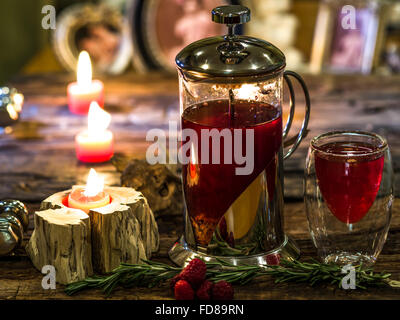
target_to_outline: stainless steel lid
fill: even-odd
[[[250,10],[246,7],[238,5],[216,7],[212,11],[212,20],[217,23],[227,24],[228,28],[228,34],[224,36],[220,36],[207,38],[197,41],[185,47],[176,57],[176,63],[179,69],[194,76],[202,78],[211,77],[243,77],[273,74],[280,71],[285,67],[286,63],[284,54],[276,47],[270,43],[256,38],[246,36],[234,35],[234,29],[235,25],[244,23],[250,21]]]

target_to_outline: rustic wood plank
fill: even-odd
[[[47,74],[19,78],[11,83],[25,94],[26,102],[23,113],[23,121],[8,135],[0,134],[0,198],[18,198],[27,202],[31,212],[38,209],[40,201],[54,193],[84,182],[90,166],[76,162],[73,144],[73,136],[85,127],[87,119],[70,115],[66,106],[66,83],[73,80],[73,76],[62,74]],[[376,131],[387,138],[391,147],[396,175],[397,195],[400,190],[400,126],[400,91],[400,76],[387,77],[365,76],[310,76],[304,77],[309,87],[313,105],[309,135],[292,157],[285,162],[285,198],[296,202],[287,202],[285,208],[285,229],[297,240],[302,252],[302,258],[315,257],[315,250],[309,236],[303,202],[298,202],[302,196],[302,174],[309,140],[315,135],[332,129],[354,129]],[[177,116],[178,102],[176,78],[157,74],[147,76],[128,74],[104,79],[106,90],[106,108],[114,114],[111,127],[116,137],[116,152],[126,157],[143,158],[147,145],[144,138],[147,130],[153,127],[166,128],[167,120]],[[98,291],[89,291],[70,298],[63,293],[63,286],[58,285],[56,290],[45,290],[41,288],[42,275],[34,268],[23,250],[17,250],[15,257],[0,257],[0,299],[97,299],[105,297]],[[363,291],[345,291],[329,286],[310,287],[302,285],[285,284],[275,285],[270,278],[235,289],[237,299],[399,299],[400,290],[386,288]],[[384,270],[393,273],[393,278],[400,281],[400,208],[397,198],[388,239],[376,265],[376,271]],[[166,216],[157,218],[160,232],[160,250],[154,258],[159,261],[169,262],[167,251],[183,231],[182,216]],[[151,290],[142,288],[116,291],[110,299],[169,299],[173,297],[165,286]],[[106,177],[106,185],[120,185],[120,177],[111,163],[93,166]],[[293,129],[299,128],[302,116],[300,112],[294,120]],[[32,219],[25,241],[29,238],[33,227]],[[300,93],[297,99],[300,111],[302,99]],[[149,120],[142,117],[149,112],[153,115]]]
[[[0,198],[13,196],[25,201],[41,201],[50,194],[68,188],[72,185],[82,183],[90,166],[77,162],[74,151],[74,135],[86,126],[86,118],[72,115],[67,111],[65,91],[66,84],[73,80],[73,76],[62,74],[47,74],[20,78],[12,83],[27,96],[23,114],[23,121],[14,128],[14,132],[9,135],[0,135],[0,173],[3,182],[0,186]],[[394,161],[396,194],[400,197],[400,115],[400,76],[381,77],[373,76],[326,76],[305,76],[310,92],[312,103],[312,112],[309,126],[310,132],[299,148],[285,163],[285,194],[287,198],[302,199],[302,177],[308,145],[312,137],[329,130],[346,129],[375,131],[388,139]],[[116,152],[134,158],[143,158],[148,144],[145,140],[147,130],[155,127],[167,129],[168,119],[178,119],[178,95],[177,78],[165,75],[153,74],[147,76],[128,74],[120,76],[104,79],[106,89],[106,107],[113,115],[111,128],[116,138]],[[106,175],[106,183],[110,185],[119,185],[119,176],[110,163],[96,166],[96,169]],[[293,124],[293,134],[301,126],[303,98],[296,85],[298,111]]]
[[[400,289],[382,288],[375,288],[367,290],[345,291],[333,286],[323,285],[312,287],[300,284],[274,284],[272,279],[266,277],[243,287],[235,286],[236,299],[366,299],[370,298],[379,299],[400,299]],[[103,294],[98,290],[83,292],[71,297],[64,294],[62,285],[57,285],[56,290],[44,290],[41,286],[42,275],[32,265],[28,257],[21,252],[18,256],[0,258],[0,289],[0,299],[71,299],[86,300],[104,298]],[[285,228],[290,235],[296,239],[301,249],[303,258],[316,257],[316,253],[309,236],[307,222],[304,210],[304,205],[297,203],[287,203],[285,207]],[[393,273],[392,278],[400,281],[400,202],[396,201],[391,230],[387,241],[376,265],[376,271],[384,271]],[[174,242],[183,231],[181,217],[159,217],[158,222],[160,230],[160,250],[152,259],[170,264],[167,252]],[[107,299],[170,299],[174,297],[166,284],[160,287],[152,289],[143,288],[119,289]]]

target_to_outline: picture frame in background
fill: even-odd
[[[52,35],[52,45],[57,57],[64,68],[70,71],[76,71],[77,62],[80,51],[86,50],[90,55],[94,72],[106,74],[118,74],[123,72],[131,62],[132,52],[132,47],[128,21],[127,23],[122,14],[116,9],[104,4],[81,3],[70,6],[64,9],[57,18],[57,26]]]
[[[173,73],[176,71],[175,62],[175,57],[179,51],[189,44],[200,39],[213,36],[226,34],[226,26],[214,23],[211,19],[211,10],[219,5],[238,4],[238,1],[216,0],[132,0],[129,12],[128,14],[131,26],[131,31],[133,46],[139,50],[133,57],[133,62],[135,69],[144,72],[152,70],[161,70]]]
[[[381,63],[381,68],[383,73],[398,74],[400,73],[400,2],[398,2],[393,4],[390,8],[390,10],[387,15],[387,24],[385,38],[385,42],[383,45],[383,51]]]
[[[310,71],[313,73],[328,72],[337,73],[360,73],[367,74],[371,72],[378,64],[384,38],[385,22],[384,13],[387,7],[378,0],[369,1],[365,0],[342,1],[344,0],[325,0],[320,3],[315,29],[312,49],[310,61]],[[344,28],[342,24],[343,20],[350,14],[345,6],[350,6],[355,7],[355,28]]]

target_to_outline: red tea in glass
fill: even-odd
[[[375,154],[379,147],[366,142],[358,142],[338,141],[324,144],[318,147],[318,151],[315,154],[315,168],[319,187],[326,203],[330,210],[336,218],[345,223],[350,224],[358,222],[366,215],[373,204],[378,193],[382,177],[384,162],[384,158],[382,153]]]
[[[375,133],[358,131],[333,131],[314,137],[311,141],[306,163],[304,185],[304,197],[310,233],[319,256],[325,263],[343,265],[351,264],[355,266],[362,264],[366,266],[373,265],[382,249],[387,236],[390,224],[393,199],[393,171],[389,147],[385,139]]]

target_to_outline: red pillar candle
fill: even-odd
[[[88,114],[91,101],[96,101],[100,107],[104,107],[104,84],[99,80],[92,80],[92,68],[89,54],[85,51],[82,51],[79,56],[77,70],[77,82],[70,83],[67,88],[68,102],[69,109],[72,113],[77,114],[84,115]]]
[[[92,102],[88,114],[88,129],[77,134],[75,138],[75,144],[77,159],[83,162],[96,163],[109,161],[113,155],[113,135],[111,131],[107,129],[111,120],[111,115],[100,107],[96,102]]]

